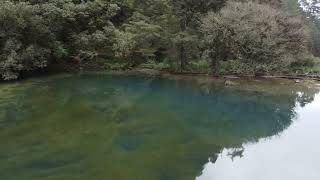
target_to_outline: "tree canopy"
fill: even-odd
[[[319,7],[314,4],[305,4],[308,10],[303,11],[309,15],[291,15],[286,9],[284,0],[256,0],[252,1],[244,0],[140,0],[8,0],[0,2],[0,75],[4,80],[17,79],[22,73],[46,68],[59,63],[64,63],[74,66],[92,64],[96,64],[103,69],[126,69],[148,64],[155,68],[168,68],[172,71],[199,71],[219,73],[244,73],[248,74],[263,73],[282,73],[287,71],[292,64],[306,61],[312,53],[317,55],[319,44],[314,39],[319,33],[316,15]],[[306,31],[307,21],[312,17],[313,31]],[[306,3],[310,1],[301,1]]]
[[[307,55],[306,42],[307,36],[303,24],[300,19],[288,16],[280,10],[265,5],[252,2],[247,3],[237,2],[230,2],[218,13],[214,13],[210,12],[203,20],[201,28],[204,34],[210,56],[213,66],[219,65],[219,61],[234,60],[240,60],[238,65],[246,68],[239,68],[240,72],[252,74],[259,73],[268,73],[285,71],[288,66],[297,61],[302,61]]]

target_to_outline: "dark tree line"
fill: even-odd
[[[84,68],[89,64],[96,64],[105,69],[128,69],[139,66],[145,66],[157,69],[167,69],[173,71],[201,71],[215,73],[237,73],[241,74],[278,73],[287,72],[292,64],[305,62],[310,55],[309,51],[316,52],[317,45],[312,41],[313,46],[308,46],[308,35],[301,17],[294,17],[286,12],[282,0],[256,0],[252,1],[242,0],[233,1],[221,0],[9,0],[0,2],[0,75],[7,80],[18,78],[21,73],[45,68],[58,63],[64,63],[77,65],[81,64]]]

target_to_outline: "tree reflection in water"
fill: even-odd
[[[144,179],[183,180],[192,179],[201,174],[204,165],[209,161],[213,163],[218,159],[218,155],[225,149],[231,149],[228,155],[231,159],[245,156],[246,148],[244,144],[257,142],[262,139],[274,136],[279,134],[289,127],[296,118],[295,108],[299,104],[304,106],[312,101],[318,90],[312,89],[306,89],[291,83],[284,84],[276,83],[263,85],[263,82],[250,84],[242,82],[240,86],[226,88],[222,85],[209,83],[199,85],[198,81],[184,80],[171,80],[159,78],[152,79],[146,78],[119,76],[83,75],[81,76],[65,76],[32,80],[18,83],[17,88],[10,88],[10,84],[0,86],[1,92],[4,98],[0,99],[0,142],[7,145],[0,149],[0,174],[6,179],[66,179],[74,177],[74,172],[80,173],[77,179],[106,179],[129,180]]]

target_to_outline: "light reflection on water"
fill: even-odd
[[[302,180],[300,179],[316,180],[320,179],[320,140],[319,142],[320,134],[319,128],[320,126],[320,94],[317,94],[312,103],[308,104],[304,107],[298,105],[295,109],[297,117],[293,124],[281,134],[268,138],[262,139],[257,143],[250,143],[243,145],[243,148],[237,150],[233,149],[224,149],[215,162],[210,162],[206,163],[200,176],[197,177],[196,180],[228,180],[232,179],[243,180],[253,180],[257,179],[262,180],[280,180],[284,179],[293,180]],[[229,156],[241,151],[234,157]]]
[[[316,114],[320,114],[318,89],[306,88],[288,81],[275,82],[271,81],[256,81],[241,82],[241,86],[227,87],[220,84],[212,84],[205,80],[146,78],[119,76],[95,75],[66,76],[62,75],[25,81],[9,84],[0,84],[0,179],[9,180],[89,180],[195,180],[221,180],[238,179],[253,180],[266,178],[273,179],[289,179],[307,177],[311,180],[320,179],[317,170],[319,160],[318,151],[320,145],[317,139],[320,125]]]

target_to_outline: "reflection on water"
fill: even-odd
[[[315,180],[320,178],[320,174],[319,170],[320,166],[320,158],[319,154],[320,150],[319,135],[320,135],[319,131],[320,123],[319,119],[320,105],[320,94],[318,94],[312,103],[303,107],[296,107],[296,111],[298,115],[297,119],[293,125],[280,135],[265,139],[261,139],[259,143],[250,144],[250,143],[243,145],[241,155],[236,158],[230,158],[230,152],[234,153],[234,149],[225,148],[215,162],[207,162],[201,175],[195,179],[199,180],[212,180],[216,179],[221,180],[237,179],[241,180],[256,179],[262,180],[279,179],[283,179],[298,180],[302,179]]]
[[[26,81],[13,84],[0,84],[0,91],[0,166],[0,179],[20,180],[25,179],[39,180],[54,179],[81,179],[154,180],[180,180],[196,179],[200,180],[223,179],[292,179],[300,177],[319,179],[317,159],[317,151],[320,146],[317,140],[320,134],[315,131],[320,127],[315,114],[320,112],[320,95],[316,95],[317,89],[303,88],[291,83],[272,83],[265,86],[247,83],[239,87],[228,88],[215,84],[210,85],[188,80],[173,80],[127,77],[121,76],[83,75],[81,76],[60,76]],[[296,174],[290,174],[293,170]]]

